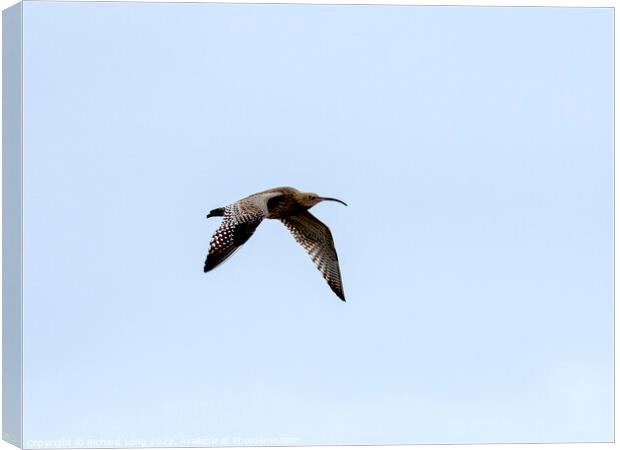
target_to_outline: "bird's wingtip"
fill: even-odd
[[[225,210],[225,208],[219,207],[221,208],[216,208],[210,211],[206,216],[206,218],[215,217],[219,217],[224,216]]]

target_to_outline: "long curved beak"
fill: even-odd
[[[332,201],[338,202],[346,206],[349,206],[343,201],[335,198],[327,197],[320,197],[321,200]]]

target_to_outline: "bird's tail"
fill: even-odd
[[[219,216],[224,216],[225,209],[222,207],[211,210],[208,214],[207,216],[207,218]]]

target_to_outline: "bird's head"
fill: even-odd
[[[300,203],[304,206],[309,209],[319,203],[323,201],[333,201],[338,202],[346,206],[348,205],[339,199],[328,197],[322,197],[315,193],[304,193],[302,194]]]

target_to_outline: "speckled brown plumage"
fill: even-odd
[[[212,210],[207,217],[223,216],[222,223],[213,235],[204,268],[205,273],[212,270],[227,259],[251,237],[263,219],[280,219],[289,230],[297,242],[307,251],[332,290],[341,300],[345,300],[338,259],[331,232],[328,227],[307,211],[321,201],[329,200],[346,204],[340,200],[328,197],[321,197],[316,194],[302,192],[290,187],[279,187],[254,194],[229,205]]]

